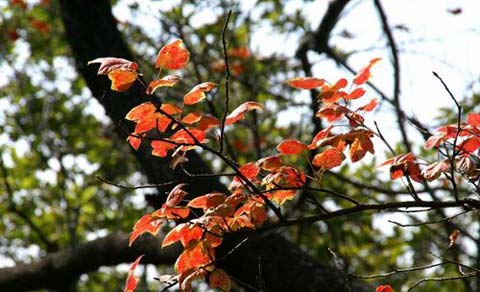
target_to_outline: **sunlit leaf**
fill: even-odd
[[[131,266],[129,270],[124,291],[125,292],[134,292],[135,289],[138,283],[138,277],[137,279],[134,275],[135,270],[137,267],[140,261],[144,255],[142,255],[138,257]]]
[[[374,58],[376,59],[372,59],[367,66],[360,70],[356,76],[355,77],[353,81],[356,85],[360,85],[363,84],[368,81],[371,76],[370,69],[371,71],[372,66],[379,62],[382,59],[380,58]]]
[[[313,77],[297,77],[299,78],[295,78],[287,80],[287,84],[288,84],[293,87],[301,89],[305,89],[310,90],[321,86],[326,83],[325,82],[325,81],[326,80]]]
[[[278,145],[276,149],[282,154],[287,155],[294,155],[299,154],[306,150],[307,146],[297,140],[291,139],[293,140],[286,140],[282,142]]]
[[[250,101],[244,103],[239,106],[234,110],[226,117],[226,121],[225,123],[226,125],[230,125],[244,118],[245,113],[252,110],[260,110],[258,111],[264,110],[264,106],[261,104],[257,102]]]
[[[175,85],[179,82],[180,78],[178,75],[168,75],[158,80],[151,81],[146,91],[147,94],[153,94],[156,90],[157,89],[161,87],[171,87]]]
[[[338,166],[342,163],[345,158],[345,156],[342,151],[341,152],[338,148],[332,147],[333,148],[329,148],[322,152],[318,154],[316,154],[312,161],[312,164],[317,167],[319,167],[323,169],[330,169]]]
[[[105,58],[99,58],[92,60],[87,63],[87,65],[98,63],[100,64],[100,66],[97,73],[99,75],[106,75],[111,72],[115,70],[131,71],[135,71],[139,68],[138,67],[137,63],[121,58],[107,57]]]
[[[112,81],[111,88],[112,90],[122,92],[128,90],[130,87],[135,81],[138,75],[139,74],[135,71],[126,70],[120,69],[115,69],[117,70],[110,71],[108,74],[108,78]]]
[[[183,68],[187,64],[189,60],[190,55],[187,49],[184,48],[182,40],[177,39],[173,41],[161,48],[158,54],[155,64],[155,68],[159,68],[161,67],[170,70],[175,70]]]
[[[192,88],[192,90],[185,95],[184,98],[184,104],[186,105],[190,105],[195,104],[201,101],[206,98],[205,92],[208,92],[217,87],[217,84],[210,82],[205,82],[200,84],[199,84]]]

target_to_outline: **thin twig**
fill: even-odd
[[[222,153],[223,151],[223,145],[225,125],[226,119],[229,109],[229,87],[230,73],[230,69],[228,59],[226,33],[228,25],[232,11],[229,9],[224,25],[222,32],[222,41],[224,57],[225,67],[225,107],[223,115],[220,129],[219,152]]]

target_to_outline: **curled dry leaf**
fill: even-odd
[[[244,118],[245,113],[252,110],[264,110],[264,106],[261,104],[257,102],[250,101],[244,103],[239,106],[229,114],[226,118],[225,125],[230,125]]]
[[[208,92],[217,87],[217,84],[210,82],[205,82],[200,84],[199,84],[192,88],[192,90],[185,95],[184,98],[184,104],[186,105],[190,105],[195,104],[205,99],[206,97],[205,92]]]
[[[87,63],[87,65],[98,63],[100,64],[100,66],[97,73],[99,75],[106,75],[112,71],[116,70],[133,71],[137,71],[138,67],[137,63],[122,58],[106,57],[104,58],[99,58],[92,60]]]
[[[156,90],[157,89],[161,87],[171,87],[175,85],[179,82],[180,78],[180,76],[176,75],[167,75],[162,78],[158,80],[151,81],[146,91],[147,94],[153,94]]]
[[[461,232],[457,229],[456,229],[454,230],[453,230],[449,237],[449,241],[450,240],[448,248],[451,248],[456,242],[460,233]]]
[[[181,183],[181,184],[176,185],[170,192],[168,196],[165,204],[169,207],[173,207],[178,205],[180,203],[184,196],[188,194],[189,193],[181,189],[183,187],[187,185],[185,183]]]
[[[183,41],[179,39],[173,41],[161,48],[156,59],[155,68],[164,68],[170,70],[175,70],[183,68],[187,64],[189,60],[190,55],[187,49],[185,49],[183,45]]]

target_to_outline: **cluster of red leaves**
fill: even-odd
[[[476,153],[480,147],[480,114],[473,113],[466,116],[466,121],[459,124],[452,124],[443,126],[438,129],[436,134],[428,138],[424,146],[425,149],[431,149],[443,147],[454,154],[453,164],[455,170],[469,178],[478,176],[480,173],[477,168],[474,160],[478,157]],[[443,160],[430,163],[420,170],[420,166],[412,152],[395,156],[383,162],[380,166],[390,165],[390,175],[392,179],[409,176],[414,181],[421,182],[424,180],[433,181],[439,178],[441,174],[451,171],[451,157]]]
[[[268,218],[266,206],[266,200],[270,200],[280,205],[293,198],[299,188],[305,184],[305,175],[299,170],[284,164],[280,156],[270,156],[241,166],[238,170],[238,175],[233,178],[229,186],[231,194],[219,193],[210,193],[197,197],[189,202],[184,207],[179,205],[187,193],[181,189],[185,184],[178,184],[170,193],[165,204],[158,210],[143,216],[135,225],[130,237],[130,244],[143,233],[157,234],[163,221],[169,220],[186,219],[190,214],[190,209],[201,209],[204,215],[179,224],[166,235],[162,243],[162,248],[178,242],[185,248],[175,263],[175,275],[168,277],[168,281],[174,280],[178,282],[181,291],[192,291],[192,281],[208,277],[210,287],[230,291],[231,282],[227,274],[222,270],[215,267],[215,248],[221,245],[225,234],[245,228],[251,229],[261,227]],[[252,192],[252,188],[258,192]]]
[[[345,154],[347,146],[349,146],[348,155],[353,163],[360,160],[365,156],[367,152],[374,154],[374,148],[371,139],[375,134],[364,125],[364,120],[363,113],[373,111],[377,105],[377,99],[372,99],[367,103],[353,110],[349,108],[350,101],[358,99],[365,95],[366,91],[360,86],[368,81],[371,75],[370,72],[372,66],[380,60],[377,58],[370,61],[368,65],[359,72],[353,79],[352,90],[345,90],[349,82],[345,79],[341,79],[333,84],[327,84],[326,80],[314,77],[301,77],[288,80],[286,83],[295,88],[310,90],[315,89],[321,90],[317,98],[322,105],[318,110],[316,115],[320,118],[324,118],[328,123],[333,123],[346,118],[351,129],[345,133],[331,134],[332,124],[317,133],[309,145],[304,144],[296,140],[290,140],[284,141],[277,146],[277,150],[282,154],[287,155],[299,154],[308,150],[319,150],[320,152],[316,154],[311,162],[313,166],[320,168],[322,170],[330,169],[341,165],[347,156]]]

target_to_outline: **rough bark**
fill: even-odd
[[[317,263],[297,246],[277,234],[269,234],[252,238],[219,263],[230,275],[242,282],[266,291],[348,291],[346,283],[340,272],[331,267]],[[133,60],[132,56],[120,33],[116,27],[109,2],[105,0],[60,0],[62,15],[64,21],[67,39],[72,49],[72,54],[76,61],[77,67],[93,94],[104,107],[107,113],[116,125],[122,124],[124,115],[134,106],[141,102],[144,90],[139,86],[133,86],[127,93],[119,93],[108,90],[108,82],[96,75],[96,69],[85,66],[87,62],[98,57],[114,56]],[[130,262],[140,253],[146,253],[145,263],[164,264],[172,263],[178,251],[174,250],[161,251],[158,238],[144,237],[130,249],[128,247],[126,234],[113,234],[105,238],[82,244],[76,248],[49,255],[35,263],[21,265],[11,268],[0,269],[0,291],[23,291],[35,289],[65,287],[71,281],[77,279],[79,275],[93,271],[102,266],[114,265],[125,262]],[[141,148],[135,155],[151,183],[157,183],[185,177],[183,173],[170,171],[168,160],[154,159],[146,148]],[[203,193],[224,188],[216,178],[203,179],[191,184],[198,192]],[[194,173],[205,173],[209,171],[208,166],[193,152],[187,167]],[[229,252],[239,241],[238,235],[227,239],[218,256]],[[125,132],[117,131],[121,137],[126,138]],[[365,290],[363,285],[359,284],[361,288],[353,291]]]

